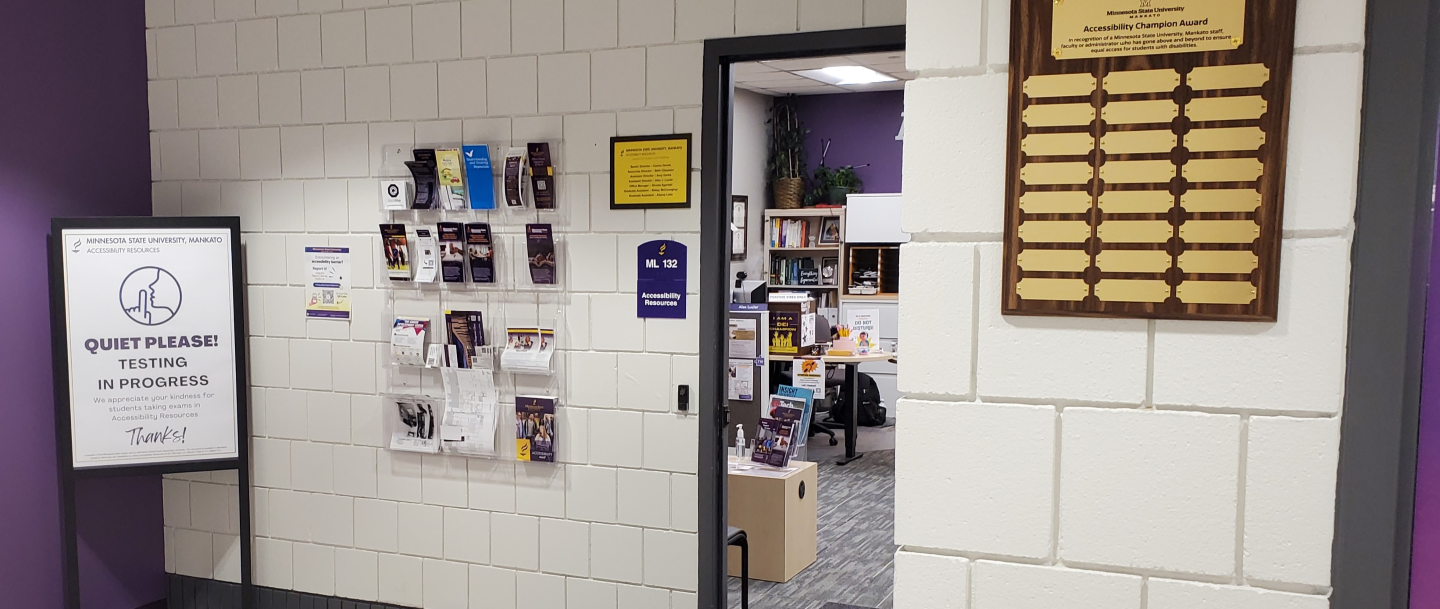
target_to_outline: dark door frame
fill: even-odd
[[[1437,131],[1440,121],[1440,50],[1440,0],[1370,0],[1367,10],[1362,119],[1348,324],[1346,379],[1336,498],[1331,605],[1333,609],[1403,609],[1408,608],[1424,319],[1430,255],[1433,194],[1436,183]],[[905,45],[905,28],[896,27],[709,40],[704,48],[702,134],[701,295],[700,314],[700,402],[708,408],[701,418],[699,441],[699,608],[725,608],[725,521],[726,497],[724,425],[727,413],[723,378],[729,259],[728,217],[732,88],[729,66],[735,62],[901,50]]]
[[[903,50],[905,46],[905,26],[871,28],[706,40],[704,47],[702,129],[700,316],[700,415],[698,476],[699,506],[699,544],[698,607],[702,609],[723,609],[726,605],[726,461],[724,433],[728,410],[725,380],[725,333],[729,289],[730,240],[728,232],[731,172],[730,155],[733,90],[729,65],[739,62],[855,54]]]

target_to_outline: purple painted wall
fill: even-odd
[[[1411,595],[1411,609],[1440,609],[1440,247],[1433,247],[1428,290],[1422,373],[1420,428],[1417,462],[1417,477],[1412,559]],[[1440,214],[1436,214],[1432,235],[1440,238]]]
[[[832,139],[826,163],[831,168],[869,164],[869,167],[857,168],[857,174],[864,183],[864,193],[901,193],[903,142],[895,139],[900,130],[904,111],[904,91],[879,92],[801,96],[797,98],[797,112],[806,129],[810,131],[806,139],[807,159],[812,172],[821,162],[822,139]]]
[[[143,0],[111,0],[103,2],[10,2],[0,23],[0,152],[0,261],[0,309],[7,319],[5,348],[0,354],[0,478],[0,606],[30,609],[58,609],[62,606],[59,505],[54,434],[45,244],[50,218],[57,216],[148,215],[151,210],[144,9]],[[83,609],[132,609],[163,597],[163,520],[159,479],[87,481],[79,487]]]

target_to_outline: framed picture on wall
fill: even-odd
[[[838,246],[841,242],[840,222],[838,217],[826,217],[821,220],[818,244],[822,246]]]
[[[730,225],[732,238],[731,251],[731,261],[745,261],[748,255],[748,196],[732,196]]]

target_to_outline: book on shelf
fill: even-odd
[[[792,220],[773,218],[770,222],[770,249],[779,249],[802,248],[808,247],[808,238],[811,224],[809,220]]]

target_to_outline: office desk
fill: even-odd
[[[845,381],[849,402],[848,406],[850,414],[845,425],[845,457],[837,462],[838,465],[845,465],[860,458],[864,454],[856,452],[856,443],[858,431],[858,368],[862,363],[887,362],[897,363],[898,355],[893,353],[873,353],[869,355],[841,356],[822,356],[825,363],[845,366]],[[797,357],[810,357],[806,356],[776,355],[768,355],[770,362],[792,362]]]

